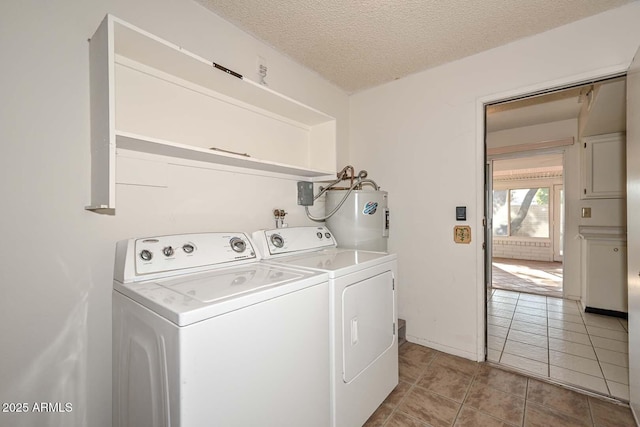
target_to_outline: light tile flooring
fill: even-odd
[[[627,401],[629,397],[628,374],[628,325],[626,320],[612,317],[581,312],[577,302],[558,298],[494,289],[490,294],[487,311],[488,335],[488,361],[497,363],[525,372]]]
[[[364,427],[442,427],[446,426],[465,427],[506,427],[510,426],[569,427],[573,426],[632,427],[635,423],[628,407],[511,372],[482,363],[478,363],[407,342],[399,348],[400,383],[366,423]]]
[[[492,284],[494,288],[524,292],[548,296],[562,297],[563,273],[563,267],[561,262],[549,262],[515,259],[495,258],[494,256],[492,264]]]

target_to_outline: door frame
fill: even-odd
[[[599,80],[625,75],[629,65],[619,64],[614,66],[544,82],[500,92],[477,98],[476,105],[476,201],[480,214],[475,215],[476,219],[475,230],[483,230],[483,221],[486,216],[488,206],[485,205],[485,170],[486,158],[485,135],[485,109],[487,105],[537,95]],[[485,257],[486,251],[480,243],[476,248],[476,306],[477,315],[476,320],[476,361],[485,361],[486,335],[486,269]]]
[[[636,52],[627,74],[627,130],[626,150],[627,156],[627,258],[628,302],[629,321],[628,328],[630,332],[628,345],[629,359],[629,373],[630,405],[636,421],[640,421],[640,357],[640,338],[637,332],[640,328],[640,223],[633,218],[640,205],[640,185],[638,184],[640,176],[640,169],[637,165],[640,158],[640,125],[637,119],[640,115],[640,47]]]
[[[563,261],[563,256],[560,249],[564,247],[564,223],[564,184],[554,184],[552,189],[553,199],[553,221],[552,232],[553,256],[553,260],[561,262]],[[563,178],[564,180],[564,173]]]
[[[488,293],[492,288],[492,281],[493,243],[493,210],[488,208],[493,206],[493,159],[487,159],[485,166],[485,201],[487,208],[485,211],[485,254],[484,252],[485,260],[485,288],[487,291],[487,300],[488,298]]]

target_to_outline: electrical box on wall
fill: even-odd
[[[303,206],[312,206],[314,198],[313,193],[313,183],[302,181],[297,182],[298,196],[297,204]]]
[[[469,244],[471,241],[471,226],[454,226],[454,242],[456,243]]]

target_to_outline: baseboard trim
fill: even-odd
[[[628,313],[612,310],[603,309],[591,307],[587,306],[585,309],[585,312],[595,314],[603,315],[620,318],[624,319],[628,319]]]

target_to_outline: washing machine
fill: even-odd
[[[325,427],[330,424],[330,354],[328,273],[262,263],[249,237],[243,233],[199,233],[124,240],[117,244],[113,289],[113,425],[118,427],[287,426],[310,426]]]
[[[310,271],[325,272],[329,275],[331,368],[331,426],[338,427],[362,426],[398,383],[398,354],[396,296],[397,258],[395,254],[338,248],[334,237],[326,227],[292,227],[253,232],[252,236],[263,257],[263,262],[289,268],[303,268]]]

